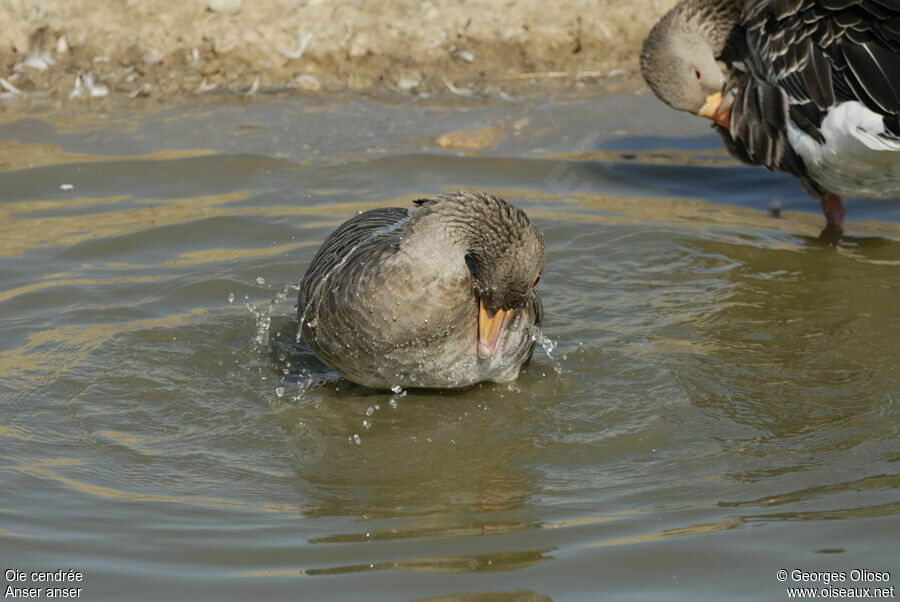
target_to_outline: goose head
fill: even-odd
[[[656,24],[644,42],[641,54],[641,72],[648,85],[657,97],[673,108],[708,118],[727,128],[728,120],[727,103],[723,102],[723,89],[726,83],[726,78],[717,60],[717,52],[708,34],[689,20],[685,19],[680,12],[673,11]]]
[[[459,270],[468,270],[469,285],[477,307],[476,347],[478,356],[486,360],[495,353],[510,322],[526,304],[541,276],[544,263],[544,246],[540,231],[533,225],[524,212],[496,196],[484,193],[463,191],[444,195],[429,200],[417,201],[429,215],[430,226],[447,231],[452,241],[450,247],[442,250]]]
[[[496,253],[488,253],[474,249],[465,254],[464,259],[472,277],[473,291],[478,303],[478,314],[477,353],[483,360],[491,357],[496,350],[502,336],[515,313],[524,307],[531,292],[538,284],[543,266],[543,245],[538,237],[528,236]]]

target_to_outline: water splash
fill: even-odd
[[[566,359],[565,355],[557,358],[554,354],[558,344],[544,334],[537,325],[532,328],[532,340],[541,345],[547,356],[550,360],[554,370],[557,374],[563,374],[565,371],[560,363]]]
[[[255,346],[259,349],[267,348],[269,340],[272,313],[276,307],[285,301],[289,292],[297,289],[298,283],[290,283],[279,290],[264,309],[260,310],[245,297],[245,307],[256,317],[256,331],[253,340]]]

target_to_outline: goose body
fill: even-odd
[[[348,220],[327,238],[311,262],[301,283],[298,303],[301,337],[324,363],[355,383],[378,389],[401,387],[454,388],[485,381],[508,382],[516,379],[534,349],[533,328],[541,322],[541,302],[534,289],[544,264],[542,237],[524,213],[496,196],[472,192],[459,192],[417,202],[414,208],[389,208],[366,211]]]
[[[808,192],[821,201],[828,228],[839,232],[845,215],[841,195],[885,199],[900,197],[900,0],[684,0],[659,22],[645,41],[641,59],[643,75],[656,95],[674,107],[713,119],[729,151],[741,161],[794,174]],[[717,61],[718,68],[711,67],[710,59]]]

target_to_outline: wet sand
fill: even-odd
[[[0,50],[0,110],[21,101],[151,97],[168,101],[205,92],[226,91],[248,94],[291,88],[314,95],[338,91],[391,92],[419,96],[441,95],[471,97],[492,94],[516,96],[577,87],[596,87],[605,92],[631,92],[644,88],[637,73],[637,52],[648,28],[675,0],[645,0],[638,11],[626,0],[561,0],[550,5],[540,0],[518,0],[514,2],[433,0],[389,0],[368,3],[361,0],[273,0],[262,2],[243,0],[194,0],[178,3],[162,0],[43,0],[34,2],[12,1],[0,4],[0,21],[5,25]]]

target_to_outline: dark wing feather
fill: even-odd
[[[746,81],[735,88],[729,131],[717,127],[730,153],[741,161],[752,164],[765,166],[770,169],[788,172],[802,178],[806,178],[806,171],[802,161],[787,141],[786,130],[789,111],[787,98],[783,90],[764,82]]]
[[[816,140],[823,141],[819,128],[826,113],[839,102],[856,100],[883,117],[888,130],[899,136],[900,92],[900,0],[751,0],[745,5],[739,28],[744,38],[734,62],[744,64],[748,73],[733,72],[734,101],[729,135],[734,139],[726,143],[734,155],[742,160],[806,177],[802,160],[794,154],[785,138],[786,117]]]
[[[872,41],[863,44],[841,43],[841,51],[853,76],[851,82],[861,98],[867,99],[865,104],[871,109],[886,115],[896,115],[900,106],[900,56]]]
[[[403,232],[401,227],[410,216],[410,211],[403,208],[381,208],[367,211],[356,215],[336,229],[324,242],[312,260],[302,280],[298,297],[298,310],[302,316],[306,304],[305,301],[314,291],[319,282],[343,262],[357,248],[364,243],[375,242],[376,236],[379,243],[388,244],[398,243]]]
[[[801,70],[797,77],[791,77],[792,82],[796,82],[796,96],[802,99],[804,90],[818,109],[823,110],[835,104],[834,86],[832,79],[832,66],[823,53],[810,50],[808,59],[807,68]],[[802,43],[808,47],[813,47],[808,38]]]

